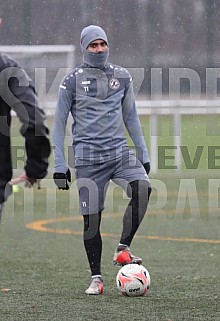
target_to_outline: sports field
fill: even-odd
[[[79,212],[78,198],[74,180],[70,191],[57,191],[51,178],[53,170],[52,159],[49,173],[46,179],[42,181],[42,189],[25,189],[21,185],[18,192],[12,195],[5,207],[0,228],[0,321],[36,321],[45,320],[56,321],[123,320],[177,321],[188,320],[220,321],[220,315],[220,205],[219,200],[220,176],[219,125],[219,116],[191,116],[182,117],[182,147],[182,168],[179,172],[173,168],[173,149],[167,149],[161,156],[160,164],[163,169],[151,174],[153,190],[148,211],[131,248],[134,253],[143,258],[143,265],[149,270],[152,281],[148,296],[136,298],[121,297],[116,287],[115,277],[119,268],[112,265],[112,255],[119,239],[123,211],[129,201],[120,188],[112,183],[109,188],[102,222],[103,244],[102,270],[105,284],[104,294],[100,296],[86,296],[84,292],[90,281],[90,275],[82,241],[82,219]],[[13,156],[15,164],[14,176],[21,172],[23,153],[19,147],[24,143],[18,134],[18,124],[15,120],[12,130]],[[171,146],[173,142],[171,123],[169,117],[160,118],[159,146]],[[146,138],[149,142],[149,117],[141,117]]]

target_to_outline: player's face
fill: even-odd
[[[108,47],[107,43],[103,40],[96,40],[94,41],[93,41],[88,45],[87,50],[90,52],[103,52],[107,50],[108,48]]]

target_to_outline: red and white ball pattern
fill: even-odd
[[[121,268],[117,274],[116,279],[116,281],[117,287],[122,294],[123,295],[133,297],[142,296],[148,293],[151,281],[149,272],[148,271],[143,265],[133,264],[127,264]]]

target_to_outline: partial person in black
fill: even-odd
[[[48,160],[51,150],[49,139],[49,131],[45,123],[45,115],[42,109],[40,108],[33,83],[19,64],[6,54],[0,52],[0,218],[3,208],[3,204],[11,193],[12,191],[12,187],[10,183],[13,173],[13,169],[11,153],[11,112],[14,111],[22,124],[20,131],[25,140],[26,160],[24,167],[24,173],[16,181],[24,181],[32,185],[39,179],[44,178],[47,174],[48,164],[49,164]]]

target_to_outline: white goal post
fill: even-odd
[[[16,45],[14,46],[0,46],[0,52],[6,53],[18,62],[25,70],[29,76],[34,82],[37,93],[43,109],[44,109],[47,114],[51,114],[51,109],[54,109],[55,102],[60,82],[67,73],[75,67],[75,45]]]

